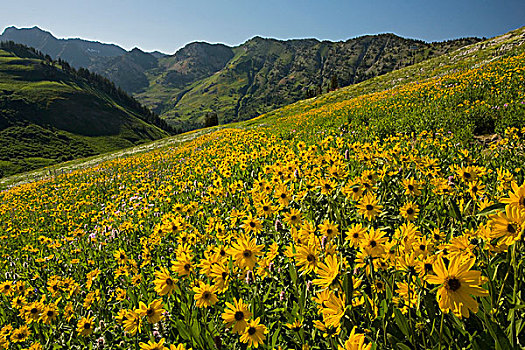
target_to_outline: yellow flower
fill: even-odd
[[[298,225],[300,225],[302,220],[302,215],[300,211],[294,208],[292,208],[289,213],[284,213],[284,222],[288,224],[288,225],[292,227]]]
[[[265,335],[268,331],[265,325],[259,324],[261,318],[257,318],[257,319],[249,321],[247,325],[245,331],[241,336],[240,340],[244,343],[248,343],[248,346],[258,348],[259,344],[263,344],[264,338],[265,340]]]
[[[503,198],[500,202],[505,203],[518,208],[521,211],[525,211],[525,183],[518,187],[517,183],[513,182],[511,185],[513,191],[509,191],[509,197],[507,198]]]
[[[372,343],[366,344],[365,343],[365,336],[364,334],[356,333],[356,327],[355,325],[351,332],[348,339],[344,342],[344,347],[340,346],[338,346],[338,350],[370,350],[372,346]]]
[[[90,335],[93,333],[94,327],[94,317],[83,317],[82,319],[78,321],[77,326],[77,332],[81,335],[85,337]]]
[[[329,255],[325,258],[325,262],[319,264],[317,273],[319,277],[318,279],[314,279],[313,283],[322,287],[323,288],[329,288],[332,284],[336,283],[339,275],[339,271],[340,265],[336,255]]]
[[[502,241],[507,245],[511,245],[521,239],[522,234],[525,228],[524,226],[525,222],[525,211],[520,211],[519,207],[507,204],[505,208],[505,212],[500,212],[490,217],[490,221],[491,231],[495,238],[502,237]]]
[[[357,206],[360,214],[370,221],[372,221],[375,217],[381,213],[382,206],[378,204],[377,198],[371,194],[366,194],[362,199]]]
[[[163,319],[163,313],[166,311],[162,307],[162,300],[158,299],[150,303],[148,307],[144,302],[139,302],[139,307],[136,311],[138,314],[144,317],[147,317],[149,323],[154,324],[158,322]]]
[[[140,333],[142,322],[140,315],[136,312],[132,310],[128,310],[125,316],[126,317],[123,321],[124,330],[132,336],[133,336],[138,332]]]
[[[206,308],[215,304],[218,300],[216,293],[217,289],[215,286],[211,286],[207,284],[201,283],[200,282],[200,286],[193,287],[192,289],[196,294],[194,295],[194,299],[196,302],[197,307],[202,308],[202,307]]]
[[[338,225],[334,223],[330,222],[331,221],[327,219],[325,220],[324,220],[322,224],[319,225],[319,229],[322,235],[327,237],[331,239],[331,238],[335,237],[339,234]]]
[[[49,324],[55,320],[58,315],[58,309],[56,304],[49,304],[45,306],[41,315],[41,319],[45,324]]]
[[[158,343],[152,340],[150,340],[147,344],[143,342],[140,343],[140,349],[143,350],[167,350],[167,349],[164,345],[165,340],[163,337]]]
[[[160,296],[171,295],[173,291],[177,289],[176,282],[177,284],[178,280],[171,277],[169,272],[166,267],[161,267],[159,271],[155,271],[155,281],[154,279],[155,290]]]
[[[31,333],[29,330],[27,325],[24,325],[19,328],[14,330],[11,334],[10,338],[13,343],[22,342],[23,342],[28,338]]]
[[[418,182],[413,178],[409,178],[411,179],[406,179],[402,180],[402,183],[405,189],[405,195],[410,195],[417,196],[421,195],[421,191],[420,191]]]
[[[240,237],[237,242],[232,245],[228,252],[234,259],[237,265],[242,268],[247,268],[251,270],[254,268],[257,260],[257,255],[260,255],[262,249],[265,245],[257,245],[255,238]]]
[[[318,255],[317,246],[313,244],[303,245],[297,246],[294,256],[296,260],[296,264],[299,268],[300,271],[304,271],[307,273],[312,272],[310,271],[316,272],[318,264]]]
[[[234,304],[226,302],[227,309],[222,314],[223,322],[226,323],[226,326],[229,327],[233,325],[232,331],[238,334],[243,334],[247,325],[247,320],[253,315],[249,310],[249,305],[243,302],[243,300],[234,298]]]
[[[419,209],[418,205],[410,201],[406,203],[401,207],[400,212],[401,216],[408,220],[408,221],[412,221],[416,219],[420,210]]]
[[[437,296],[437,300],[442,311],[447,313],[451,310],[458,317],[469,317],[469,311],[477,313],[478,309],[478,303],[473,299],[471,295],[478,296],[489,296],[489,292],[479,286],[487,281],[486,277],[482,277],[480,271],[469,271],[475,262],[475,258],[471,258],[464,261],[461,256],[454,256],[450,261],[448,269],[445,265],[441,255],[436,261],[433,268],[435,275],[431,275],[427,276],[427,281],[432,284],[440,284],[441,286],[438,291]]]

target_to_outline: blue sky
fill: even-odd
[[[16,1],[3,1],[0,11],[0,30],[8,26],[27,27],[38,26],[53,33],[57,37],[76,37],[118,44],[127,49],[138,47],[147,51],[159,50],[166,53],[172,53],[191,41],[221,42],[230,45],[237,45],[256,35],[282,39],[311,37],[336,41],[343,40],[361,35],[392,32],[401,36],[431,41],[451,39],[468,36],[491,37],[525,25],[525,0],[440,0],[382,0],[338,1],[234,0],[148,0],[86,0],[82,1],[62,0],[20,0]]]

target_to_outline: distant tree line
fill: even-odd
[[[7,50],[20,57],[27,58],[36,58],[42,60],[42,64],[59,65],[63,71],[78,79],[82,79],[90,85],[102,91],[108,95],[123,106],[137,112],[138,117],[142,120],[148,123],[156,126],[166,131],[171,134],[176,134],[182,132],[177,128],[173,128],[164,120],[148,108],[144,106],[138,101],[108,79],[98,74],[91,72],[87,69],[83,68],[76,69],[67,62],[61,59],[53,60],[49,55],[45,55],[41,52],[31,47],[10,41],[0,41],[0,49]]]

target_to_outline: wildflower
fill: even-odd
[[[375,217],[381,213],[382,206],[378,204],[378,200],[372,194],[366,194],[362,199],[357,206],[360,214],[364,216],[367,220],[372,221]]]
[[[454,256],[450,261],[448,268],[445,265],[442,257],[438,257],[434,265],[434,273],[437,275],[431,275],[427,276],[427,281],[432,284],[441,284],[437,294],[437,300],[442,311],[447,313],[451,310],[458,317],[469,317],[469,311],[477,313],[478,309],[478,303],[473,299],[471,295],[478,296],[488,296],[488,291],[479,286],[486,282],[486,278],[482,277],[480,271],[470,271],[475,262],[475,258],[469,258],[465,262],[461,256]]]
[[[223,322],[226,323],[226,326],[229,327],[233,325],[232,331],[238,334],[243,334],[248,324],[247,321],[253,314],[249,311],[249,305],[243,302],[243,300],[234,298],[234,304],[226,302],[227,309],[222,314]]]
[[[168,270],[164,267],[161,267],[160,271],[155,271],[155,278],[154,282],[155,286],[155,290],[160,296],[167,295],[171,295],[172,292],[177,289],[176,282],[177,284],[178,280],[171,277]]]
[[[325,259],[325,263],[320,263],[318,269],[317,273],[319,278],[313,280],[313,283],[320,286],[324,288],[328,288],[336,282],[339,275],[339,271],[340,265],[336,255],[328,255]]]
[[[350,334],[348,339],[344,342],[344,347],[340,346],[338,346],[338,350],[370,350],[372,346],[372,343],[365,345],[365,336],[364,334],[356,333],[356,326],[354,326]]]
[[[139,343],[140,347],[141,350],[164,350],[168,349],[164,346],[165,340],[164,338],[157,342],[150,340],[147,344],[143,342],[141,342]]]
[[[149,323],[154,324],[158,322],[163,318],[163,313],[166,311],[162,307],[162,300],[158,299],[150,303],[148,307],[144,302],[139,302],[139,308],[135,311],[140,315],[147,318]]]
[[[200,282],[200,286],[193,287],[193,291],[195,292],[194,298],[196,302],[197,307],[201,308],[202,307],[206,308],[215,304],[218,300],[216,293],[217,289],[215,286],[211,286],[207,284],[201,283]]]
[[[264,245],[257,245],[254,238],[241,237],[237,242],[233,244],[229,250],[229,254],[233,257],[236,263],[239,267],[244,268],[253,269],[256,263],[258,254],[259,256]]]
[[[257,319],[249,321],[246,327],[245,331],[241,336],[240,340],[244,343],[248,343],[248,346],[257,348],[261,344],[262,344],[265,338],[265,334],[268,332],[266,326],[259,324],[261,318],[257,318]]]
[[[92,334],[94,329],[94,321],[93,323],[94,318],[92,317],[83,317],[82,319],[78,321],[77,326],[77,332],[81,335],[85,337],[86,337]]]
[[[11,334],[10,338],[13,343],[22,342],[23,342],[28,338],[31,333],[27,325],[24,325],[19,328],[15,329]]]

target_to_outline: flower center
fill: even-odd
[[[252,252],[250,250],[246,250],[243,252],[243,256],[246,258],[250,258],[252,256]]]
[[[415,211],[411,208],[409,208],[408,207],[407,212],[408,215],[412,215],[414,212]]]
[[[353,238],[357,239],[358,237],[359,239],[359,235],[357,232],[353,234]]]
[[[315,259],[314,255],[310,254],[307,256],[307,261],[310,262],[316,261],[315,260]]]
[[[151,308],[149,308],[146,313],[147,313],[148,316],[150,316],[154,314],[155,312],[155,310]]]
[[[248,330],[248,334],[250,335],[254,335],[256,332],[256,328],[252,327],[251,326]]]
[[[50,317],[52,317],[54,315],[54,311],[51,311],[51,310],[47,312],[47,316]]]
[[[507,226],[507,230],[510,234],[514,234],[516,233],[516,229],[513,224],[508,224]]]
[[[204,292],[202,297],[207,300],[208,299],[211,297],[211,293],[209,291],[205,291],[207,292]]]
[[[461,283],[457,278],[453,277],[450,277],[446,279],[445,284],[445,288],[447,289],[455,292],[456,291],[461,287]]]
[[[89,323],[85,323],[84,325],[84,329],[86,329],[86,330],[91,328],[91,324]]]
[[[373,241],[370,241],[370,245],[373,249],[374,248],[377,246],[377,242],[375,240],[371,240]]]
[[[169,278],[167,278],[165,282],[165,283],[169,286],[173,285],[173,281]]]
[[[374,208],[374,206],[370,204],[367,204],[366,206],[366,210],[368,211],[372,211]]]
[[[433,271],[433,269],[432,264],[428,263],[425,263],[424,265],[424,269],[427,273]]]
[[[234,316],[234,317],[236,321],[240,321],[240,320],[244,319],[244,313],[241,311],[237,311]]]

